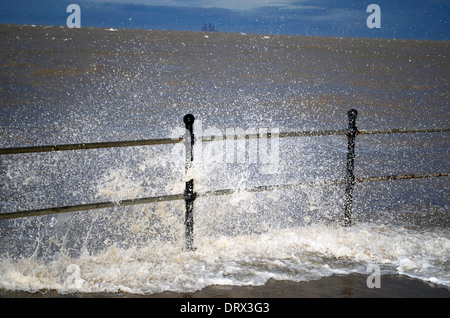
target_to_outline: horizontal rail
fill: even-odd
[[[198,140],[204,142],[219,140],[249,139],[270,138],[275,138],[298,137],[315,136],[338,135],[345,135],[347,131],[343,130],[326,130],[322,131],[309,131],[289,132],[285,132],[273,133],[269,132],[265,133],[244,134],[234,135],[226,135],[204,136],[198,137]]]
[[[257,186],[249,188],[233,189],[225,189],[205,192],[203,193],[198,193],[198,197],[204,197],[220,195],[229,195],[240,191],[249,192],[260,192],[278,190],[286,189],[287,190],[309,187],[321,186],[341,184],[345,183],[344,178],[339,180],[333,180],[315,181],[307,182],[292,184],[270,185]]]
[[[227,195],[235,193],[238,191],[253,192],[259,192],[276,190],[287,189],[287,190],[300,188],[321,186],[334,185],[345,184],[347,179],[339,179],[337,180],[326,180],[305,182],[292,184],[270,185],[257,186],[249,188],[237,189],[226,189],[211,191],[206,192],[197,194],[200,197],[206,197],[216,195]],[[359,183],[363,182],[382,181],[400,180],[411,179],[416,179],[437,177],[450,176],[450,172],[444,172],[442,173],[414,174],[398,175],[392,175],[372,177],[367,177],[357,178],[355,181]]]
[[[319,131],[308,131],[286,132],[273,133],[269,132],[260,134],[261,133],[247,134],[234,135],[204,136],[198,137],[198,140],[205,142],[218,140],[249,139],[257,139],[265,137],[269,138],[273,138],[277,137],[281,138],[292,137],[324,136],[337,135],[346,135],[348,130],[321,130]],[[443,128],[432,128],[410,129],[400,129],[370,130],[358,130],[358,134],[378,134],[411,133],[421,133],[444,132],[450,132],[450,127],[445,127]]]
[[[175,138],[150,139],[138,140],[102,142],[73,144],[49,145],[20,147],[0,148],[0,154],[15,154],[26,153],[49,152],[91,149],[122,147],[142,146],[166,144],[174,144],[182,141],[183,137]],[[261,134],[257,133],[253,134],[246,134],[221,136],[198,136],[196,140],[204,142],[219,140],[229,140],[269,138],[303,137],[314,136],[347,135],[347,130],[322,130],[320,131],[309,131],[287,132],[272,133],[270,132]],[[368,130],[358,130],[358,134],[380,134],[403,133],[420,133],[443,132],[450,132],[450,127],[444,128],[403,129]]]
[[[119,202],[106,202],[78,205],[43,209],[5,213],[0,213],[0,220],[7,219],[11,219],[52,214],[84,211],[107,208],[127,206],[160,202],[180,200],[184,200],[184,194],[162,196],[122,200]],[[266,185],[240,189],[225,189],[198,193],[196,197],[204,197],[224,195],[230,195],[239,191],[252,192],[260,192],[278,190],[289,190],[310,187],[345,184],[347,179],[339,179],[337,180],[330,180],[314,181],[291,184],[271,185]],[[450,176],[450,172],[444,172],[440,173],[415,174],[395,175],[357,178],[355,181],[361,183],[361,182],[384,181],[412,179],[428,178],[437,177]]]
[[[372,177],[356,178],[355,182],[364,182],[381,181],[402,180],[409,179],[413,179],[428,178],[437,177],[450,176],[450,172],[444,172],[442,173],[438,173],[420,174],[416,174],[396,175],[392,175],[376,177]]]
[[[450,127],[445,127],[443,128],[430,128],[410,129],[395,129],[375,130],[358,130],[359,135],[360,134],[385,134],[406,133],[424,133],[445,132],[450,132]]]
[[[184,138],[181,137],[177,138],[149,139],[141,140],[119,141],[88,143],[73,144],[51,145],[23,147],[0,148],[0,154],[10,154],[29,153],[44,152],[61,151],[65,151],[87,149],[93,149],[108,148],[121,147],[144,146],[153,145],[168,144],[172,144],[181,142]]]
[[[90,210],[126,206],[130,206],[134,205],[168,201],[183,200],[185,195],[180,194],[176,195],[170,195],[154,197],[143,198],[122,200],[118,202],[104,202],[88,204],[60,207],[42,209],[5,213],[0,213],[0,220],[5,219],[10,219],[34,216],[39,216],[43,215],[64,213],[73,212],[86,211]]]

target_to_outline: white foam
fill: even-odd
[[[33,258],[25,258],[14,261],[4,258],[0,261],[0,287],[5,289],[35,291],[46,289],[54,289],[61,293],[78,292],[122,292],[151,294],[165,291],[188,292],[198,290],[210,285],[262,285],[270,278],[283,280],[306,281],[338,273],[365,272],[366,264],[378,264],[384,272],[396,272],[450,287],[450,278],[449,271],[445,269],[450,243],[450,239],[437,234],[365,224],[360,224],[350,228],[315,224],[315,225],[270,231],[259,235],[251,235],[211,237],[198,236],[196,242],[197,251],[193,252],[182,252],[182,243],[166,242],[155,242],[145,247],[124,249],[114,245],[95,255],[83,254],[76,258],[61,256],[49,262]]]

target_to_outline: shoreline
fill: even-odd
[[[263,286],[210,286],[198,291],[189,293],[167,292],[149,295],[118,293],[85,293],[59,294],[55,291],[39,292],[34,293],[23,291],[12,291],[0,289],[0,298],[166,298],[252,298],[366,298],[450,298],[450,290],[442,286],[397,274],[382,275],[380,288],[368,288],[366,282],[368,275],[355,273],[346,275],[338,274],[307,282],[282,281],[270,280]]]

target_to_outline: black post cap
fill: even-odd
[[[184,116],[184,123],[187,125],[192,125],[194,122],[195,118],[192,114],[188,114]]]
[[[350,109],[347,114],[349,118],[356,118],[358,113],[356,109]]]

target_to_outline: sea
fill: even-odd
[[[344,134],[280,137],[277,133],[334,130],[345,130],[348,125],[347,110],[357,109],[356,126],[361,130],[450,128],[450,45],[449,41],[316,37],[287,35],[90,28],[70,29],[62,26],[2,25],[0,31],[0,148],[171,138],[175,140],[185,135],[184,115],[194,114],[194,159],[186,169],[186,148],[184,142],[143,146],[0,155],[0,213],[6,213],[100,202],[116,202],[116,207],[0,220],[0,289],[7,291],[110,294],[151,295],[166,292],[192,293],[210,286],[262,286],[270,280],[308,282],[333,275],[372,274],[376,268],[379,275],[399,274],[450,290],[450,181],[449,176],[355,183],[351,226],[343,226],[345,184],[324,181],[345,179],[347,159],[347,138]],[[362,134],[355,137],[355,178],[443,173],[450,172],[450,131],[437,132]],[[197,197],[193,204],[193,250],[185,250],[185,200],[175,200],[121,207],[123,200],[183,194],[186,181],[192,179]],[[234,138],[239,135],[260,133],[260,138]],[[274,187],[289,184],[295,187]]]

